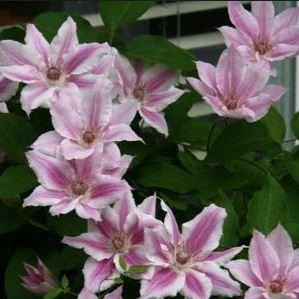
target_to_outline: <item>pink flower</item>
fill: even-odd
[[[5,78],[0,74],[0,112],[4,113],[8,112],[6,105],[4,102],[10,99],[16,92],[18,88],[18,84]]]
[[[37,267],[34,267],[24,262],[24,266],[28,276],[21,277],[21,278],[23,282],[22,284],[24,288],[28,290],[28,291],[38,295],[42,295],[48,292],[53,289],[58,287],[57,281],[55,279],[52,274],[49,270],[43,263],[39,258],[38,261]]]
[[[161,207],[166,211],[166,215],[164,223],[164,229],[159,228],[145,231],[145,245],[146,257],[150,260],[153,267],[150,275],[142,280],[140,294],[143,299],[160,297],[175,296],[179,293],[188,298],[193,299],[204,299],[209,298],[211,294],[229,297],[241,294],[239,284],[232,280],[227,271],[220,268],[220,265],[228,261],[235,255],[240,252],[242,248],[233,248],[223,252],[213,252],[214,249],[218,247],[220,238],[222,234],[222,227],[226,214],[225,210],[214,205],[211,205],[203,210],[198,216],[183,225],[182,233],[180,233],[177,223],[172,212],[163,202]]]
[[[73,210],[81,217],[87,219],[101,220],[101,210],[110,204],[121,198],[127,192],[129,192],[130,188],[127,183],[119,178],[103,174],[101,168],[101,154],[96,152],[87,159],[67,161],[57,159],[53,157],[45,155],[37,151],[33,150],[26,153],[30,166],[35,172],[41,185],[37,187],[29,197],[25,199],[23,206],[51,206],[50,213],[55,216],[68,213]]]
[[[118,83],[120,87],[120,93],[119,98],[120,102],[127,101],[134,103],[137,110],[146,123],[153,127],[162,134],[168,135],[168,128],[164,117],[161,111],[170,104],[174,102],[185,92],[172,86],[177,83],[178,83],[179,73],[176,71],[160,65],[155,65],[145,69],[145,64],[139,61],[135,62],[134,68],[126,58],[118,56],[115,61],[118,78]]]
[[[236,29],[228,26],[224,26],[219,29],[224,36],[228,46],[233,45],[237,47],[249,60],[263,60],[271,62],[283,59],[297,54],[299,50],[299,7],[291,8],[275,16],[273,1],[251,1],[252,10],[251,13],[246,10],[239,1],[229,1],[228,6],[228,10],[231,22],[235,25]]]
[[[33,24],[28,24],[25,39],[26,44],[24,45],[15,41],[5,40],[0,42],[1,62],[7,66],[1,66],[0,70],[4,76],[11,80],[28,84],[23,90],[21,96],[21,101],[23,109],[29,114],[31,110],[41,106],[44,107],[49,107],[51,101],[60,99],[60,95],[59,91],[65,88],[73,89],[74,85],[81,88],[90,87],[90,81],[94,81],[95,76],[91,78],[89,73],[100,61],[101,54],[106,52],[109,46],[105,44],[92,43],[88,44],[79,44],[76,32],[76,24],[70,16],[62,25],[59,30],[57,35],[50,44],[47,41]]]
[[[128,141],[136,141],[141,140],[129,126],[136,112],[132,103],[112,104],[111,91],[113,87],[110,81],[102,77],[95,82],[94,87],[89,94],[83,97],[77,89],[65,89],[60,93],[61,99],[53,104],[50,111],[52,115],[52,121],[55,129],[63,138],[59,146],[59,150],[65,159],[82,159],[87,157],[93,153],[98,148],[102,149],[104,145],[113,142],[125,140]],[[56,143],[58,138],[54,138]],[[43,137],[49,137],[47,134]]]
[[[156,197],[154,196],[145,199],[143,203],[137,208],[131,195],[127,194],[124,198],[116,203],[113,208],[107,207],[102,214],[102,221],[96,223],[91,220],[89,224],[89,231],[77,237],[64,237],[63,242],[73,247],[83,249],[87,254],[91,256],[87,261],[83,270],[85,281],[85,288],[94,293],[107,288],[114,284],[114,278],[118,277],[124,270],[121,265],[123,260],[129,268],[132,265],[146,265],[148,262],[144,255],[144,231],[145,227],[156,227],[162,223],[154,218],[155,214]]]
[[[279,225],[266,237],[258,231],[254,231],[249,250],[249,261],[242,259],[229,262],[226,266],[235,277],[250,288],[245,295],[245,299],[261,299],[265,298],[270,299],[295,299],[299,297],[299,249],[294,250],[289,236],[285,229]]]
[[[222,53],[216,68],[210,64],[200,61],[196,62],[200,80],[193,78],[187,78],[187,80],[196,91],[203,95],[203,99],[211,106],[215,113],[223,117],[238,118],[243,118],[250,123],[258,120],[264,116],[272,105],[284,94],[285,88],[279,85],[266,85],[269,79],[270,73],[270,68],[266,62],[258,62],[248,64],[246,60],[233,46]]]
[[[103,299],[120,299],[124,298],[122,296],[123,287],[121,286],[120,286],[112,292],[106,295],[105,296]],[[89,291],[87,288],[83,288],[78,297],[78,299],[98,299],[98,295],[97,297],[93,292]]]

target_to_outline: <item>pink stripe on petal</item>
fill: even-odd
[[[136,135],[136,134],[130,126],[125,124],[116,124],[118,125],[113,125],[109,126],[105,129],[103,139],[107,142],[130,141],[142,141],[142,139]]]
[[[299,50],[299,46],[297,45],[281,44],[279,44],[275,46],[271,52],[271,57],[269,57],[269,60],[272,61],[280,60],[285,58],[293,56],[297,54]]]
[[[83,249],[85,253],[93,257],[95,260],[100,261],[111,258],[113,256],[113,252],[110,249],[109,243],[108,239],[104,238],[102,234],[96,233],[84,233],[79,236],[75,237],[64,237],[62,241],[63,243],[75,248],[82,249]]]
[[[209,261],[213,261],[218,264],[223,265],[221,264],[225,264],[231,260],[232,258],[238,254],[243,250],[244,246],[239,246],[241,247],[237,247],[231,248],[227,250],[217,252],[213,252],[208,255],[205,259],[205,260]]]
[[[110,207],[108,207],[104,209],[102,215],[102,221],[97,223],[96,224],[97,230],[106,237],[109,238],[113,234],[119,229],[119,225],[118,216],[116,212]]]
[[[139,109],[139,112],[141,116],[145,121],[147,123],[154,128],[159,132],[164,135],[168,136],[168,128],[167,123],[163,115],[160,113],[152,109],[145,107],[141,107],[143,108]]]
[[[115,65],[119,79],[120,83],[120,85],[126,89],[128,88],[132,88],[132,90],[135,86],[136,80],[136,74],[134,69],[130,63],[129,60],[124,57],[120,56],[116,56],[115,63]]]
[[[161,201],[161,206],[164,212],[165,210],[166,214],[164,224],[166,229],[170,235],[172,239],[172,243],[176,245],[179,243],[180,239],[180,233],[177,222],[174,216],[172,210],[163,202],[165,201]]]
[[[254,273],[260,280],[265,281],[273,277],[279,273],[280,263],[279,259],[275,251],[269,242],[260,232],[254,231],[249,250],[249,260],[251,268]]]
[[[67,78],[67,81],[73,83],[81,89],[91,90],[93,88],[97,77],[93,74],[85,73],[87,74],[71,75]]]
[[[99,290],[101,283],[109,277],[113,272],[115,268],[114,264],[112,259],[107,259],[99,262],[91,258],[89,258],[86,262],[84,266],[83,271],[85,281],[84,283],[86,288],[93,292],[97,292]]]
[[[49,57],[50,51],[50,46],[46,39],[45,39],[41,33],[36,27],[34,24],[28,24],[26,30],[26,34],[25,41],[27,45],[35,50],[43,59],[46,64],[47,62]]]
[[[195,253],[199,253],[203,254],[212,252],[216,247],[217,249],[222,232],[223,223],[227,215],[225,209],[219,207],[213,204],[204,209],[201,213],[192,220],[188,222],[183,224],[183,231],[182,235],[186,241],[186,246]]]
[[[11,66],[1,66],[0,69],[1,74],[7,78],[13,81],[21,82],[29,84],[30,83],[34,83],[42,80],[42,76],[36,68],[30,65],[15,65]]]
[[[30,167],[34,170],[37,175],[39,181],[46,187],[50,189],[63,191],[67,190],[70,183],[70,178],[73,174],[73,173],[69,166],[63,161],[58,160],[54,158],[43,154],[33,150],[26,153],[27,158],[29,162]]]
[[[118,215],[119,219],[119,226],[122,227],[123,227],[126,221],[128,216],[131,212],[135,212],[136,207],[135,204],[133,197],[133,195],[129,192],[127,192],[124,197],[115,204],[114,209]]]
[[[206,299],[210,298],[212,289],[212,284],[210,279],[205,275],[194,270],[190,269],[189,269],[186,275],[185,285],[183,289],[183,293],[187,298],[198,299]]]
[[[126,253],[123,256],[128,266],[129,265],[144,265],[148,263],[148,261],[145,257],[144,254],[144,250],[143,246],[137,247],[139,246],[134,246],[136,247],[132,248]]]
[[[258,23],[255,18],[251,15],[251,13],[247,11],[239,1],[229,1],[228,4],[228,8],[229,16],[231,21],[237,28],[238,29],[242,31],[249,37],[254,38],[252,39],[257,39],[259,35],[259,27]]]
[[[169,268],[170,269],[164,268],[157,268],[151,280],[142,280],[141,285],[140,293],[142,298],[144,299],[160,297],[165,297],[169,296],[173,297],[183,288],[185,279],[183,272],[182,273],[178,272],[173,269]]]

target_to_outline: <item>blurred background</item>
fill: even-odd
[[[216,64],[220,54],[225,47],[223,39],[217,28],[223,25],[230,25],[226,7],[226,1],[176,1],[158,0],[155,6],[148,11],[136,22],[123,28],[123,33],[126,39],[131,39],[134,35],[147,34],[159,35],[165,37],[175,44],[193,53],[196,59]],[[98,1],[0,1],[0,29],[9,26],[20,23],[29,22],[37,15],[42,12],[49,11],[60,11],[62,10],[72,12],[82,15],[94,26],[100,30],[104,30],[102,21],[98,13]],[[287,87],[288,91],[284,98],[276,105],[286,120],[286,124],[290,123],[291,116],[299,109],[299,67],[298,58],[287,60],[278,65],[278,77],[272,80]],[[195,105],[190,112],[190,116],[197,116],[206,118],[210,118],[211,110],[204,102]],[[274,1],[276,13],[299,4],[295,1]],[[248,9],[250,7],[250,1],[242,1]],[[286,138],[290,137],[289,127]]]

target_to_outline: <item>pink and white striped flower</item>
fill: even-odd
[[[50,44],[33,24],[27,25],[25,41],[25,45],[15,41],[7,40],[0,41],[1,63],[5,65],[0,67],[0,72],[7,78],[13,81],[27,83],[21,94],[21,101],[23,109],[29,114],[34,109],[38,107],[49,107],[51,102],[60,99],[60,90],[67,88],[73,89],[75,85],[81,88],[90,87],[90,82],[95,81],[94,77],[90,77],[90,71],[99,64],[100,60],[102,54],[107,52],[109,46],[105,44],[92,43],[88,44],[79,44],[76,31],[76,24],[70,16],[61,26],[57,34]]]
[[[216,68],[210,64],[198,60],[196,64],[200,80],[193,78],[187,78],[187,80],[195,90],[201,94],[203,98],[219,116],[234,118],[243,118],[250,123],[258,120],[264,116],[272,105],[281,98],[285,91],[285,88],[279,85],[266,85],[270,76],[270,66],[265,62],[248,63],[246,59],[240,53],[237,49],[232,46],[222,53]]]
[[[66,161],[57,159],[34,150],[26,153],[30,167],[34,170],[41,185],[37,187],[29,197],[25,199],[23,206],[51,206],[50,213],[55,216],[68,213],[73,210],[81,217],[87,219],[101,220],[101,210],[110,204],[123,197],[125,193],[130,191],[129,185],[118,177],[113,177],[109,175],[103,175],[101,167],[101,154],[96,152],[86,159]]]
[[[39,258],[38,261],[37,267],[34,267],[24,262],[24,266],[27,273],[27,276],[21,277],[23,283],[22,284],[23,287],[30,292],[38,295],[42,295],[45,294],[53,289],[58,287],[58,284],[56,280],[52,274],[49,270]]]
[[[239,1],[229,1],[228,6],[228,10],[231,21],[236,28],[232,28],[228,26],[224,26],[219,29],[224,36],[227,46],[233,45],[238,48],[244,56],[251,60],[263,60],[269,63],[293,56],[297,54],[299,50],[299,7],[291,8],[275,16],[274,6],[272,1],[251,1],[251,13],[245,9]]]
[[[115,64],[118,77],[119,91],[119,102],[128,101],[134,103],[137,110],[146,123],[153,127],[159,132],[168,136],[168,129],[167,124],[163,115],[162,110],[175,101],[185,92],[173,86],[178,83],[179,76],[179,72],[160,65],[155,65],[147,68],[143,62],[137,61],[133,66],[125,57],[117,56],[115,62]]]
[[[4,113],[8,112],[6,105],[4,102],[10,99],[16,92],[18,88],[18,84],[17,83],[5,78],[0,73],[0,112]]]
[[[212,252],[218,247],[220,238],[222,234],[223,223],[226,216],[225,210],[214,205],[207,207],[197,216],[192,220],[183,224],[182,234],[180,232],[177,223],[172,212],[168,206],[162,203],[162,208],[166,211],[166,215],[164,223],[164,229],[158,228],[159,229],[146,230],[144,251],[146,251],[146,257],[151,261],[152,269],[149,275],[142,280],[140,293],[142,299],[155,298],[163,298],[169,296],[175,296],[179,293],[190,299],[204,299],[209,298],[211,294],[229,297],[240,295],[241,291],[238,283],[232,280],[227,271],[221,268],[220,266],[242,250],[242,247],[238,248],[233,248],[227,251],[221,252]]]
[[[250,288],[245,295],[245,299],[261,299],[265,298],[270,299],[295,299],[299,297],[299,249],[293,250],[292,241],[286,230],[280,225],[279,225],[266,237],[258,231],[254,231],[249,250],[249,261],[243,259],[232,261],[226,265],[235,278],[239,280]]]
[[[99,77],[95,83],[93,88],[90,93],[82,95],[78,89],[69,90],[64,90],[60,93],[61,99],[53,104],[50,110],[52,117],[52,121],[55,129],[63,138],[59,146],[59,150],[65,159],[82,159],[87,157],[98,149],[102,150],[104,145],[114,142],[126,140],[127,141],[137,141],[141,140],[129,126],[134,117],[136,112],[133,103],[113,104],[111,95],[113,87],[110,81],[103,77]],[[44,143],[59,142],[59,137],[54,137],[52,133],[51,136],[47,135],[42,136],[45,138],[50,138],[50,140],[43,140]]]
[[[111,286],[114,282],[114,278],[118,277],[124,270],[121,265],[124,260],[128,268],[133,265],[146,265],[148,262],[144,255],[144,231],[145,227],[149,227],[153,228],[161,225],[160,221],[155,219],[156,200],[155,196],[147,198],[137,208],[132,197],[129,194],[116,203],[113,208],[107,207],[102,214],[102,221],[96,223],[92,221],[89,222],[89,231],[77,237],[65,237],[62,242],[73,247],[83,249],[90,257],[86,262],[83,270],[85,281],[85,293],[91,292],[95,293]]]

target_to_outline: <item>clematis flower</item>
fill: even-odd
[[[263,60],[269,63],[296,55],[299,50],[299,7],[291,8],[275,16],[273,1],[251,1],[251,13],[245,9],[239,1],[229,1],[228,6],[228,10],[231,22],[235,25],[236,29],[228,26],[224,26],[219,29],[224,36],[227,46],[233,45],[238,48],[244,56],[251,60]]]
[[[88,158],[83,160],[69,161],[60,160],[50,156],[45,155],[37,151],[33,150],[26,153],[30,167],[34,170],[41,185],[37,187],[29,197],[25,199],[23,206],[51,206],[50,213],[54,216],[68,213],[73,210],[81,217],[87,219],[101,220],[101,209],[123,197],[126,192],[129,192],[130,188],[127,183],[119,178],[102,174],[100,165],[101,157],[100,153],[96,152]]]
[[[79,44],[76,32],[76,24],[71,17],[69,17],[61,26],[57,34],[50,44],[33,24],[27,25],[25,41],[25,45],[15,41],[5,40],[0,42],[1,61],[5,66],[0,67],[0,72],[7,78],[13,81],[26,83],[28,85],[22,90],[21,97],[22,108],[29,114],[34,109],[38,107],[49,107],[51,102],[60,99],[60,91],[66,88],[73,89],[76,85],[81,88],[90,87],[90,81],[94,81],[96,77],[90,77],[90,72],[100,61],[101,55],[107,52],[108,44],[100,44],[96,43],[84,44]]]
[[[146,253],[146,257],[150,260],[153,268],[149,275],[142,280],[140,293],[142,299],[155,298],[173,297],[180,293],[187,298],[194,299],[202,299],[209,298],[211,294],[229,297],[240,295],[241,291],[238,283],[232,280],[226,270],[220,268],[220,265],[229,260],[235,255],[240,252],[242,248],[235,248],[222,252],[212,252],[218,247],[220,238],[222,234],[223,223],[226,216],[225,210],[214,205],[211,205],[203,210],[198,216],[183,225],[182,233],[180,233],[177,223],[171,210],[164,202],[161,207],[166,211],[166,215],[164,223],[164,229],[159,228],[145,231],[145,244],[144,249]]]
[[[106,295],[105,296],[103,299],[120,299],[124,298],[122,296],[123,287],[121,286],[117,288],[117,289],[110,293]],[[98,299],[98,297],[93,293],[88,290],[89,289],[84,288],[80,293],[78,297],[78,299]]]
[[[37,267],[34,267],[24,262],[24,266],[27,273],[27,276],[21,277],[22,281],[23,281],[22,286],[30,292],[38,295],[42,295],[52,290],[53,289],[58,287],[58,283],[49,270],[43,263],[39,258],[38,261]]]
[[[93,293],[106,289],[114,284],[114,279],[120,276],[120,272],[124,272],[121,261],[124,260],[128,268],[133,265],[145,265],[149,262],[144,256],[144,231],[145,227],[149,227],[153,228],[161,225],[160,221],[154,219],[156,198],[154,196],[146,198],[137,208],[131,195],[127,194],[124,198],[116,203],[113,208],[107,207],[102,214],[102,221],[96,223],[92,221],[89,222],[89,232],[76,237],[65,237],[62,242],[73,247],[83,249],[90,257],[86,262],[83,270],[85,281],[85,288],[84,292],[88,294],[87,290]]]
[[[120,91],[119,92],[119,101],[122,102],[126,101],[133,102],[140,115],[144,120],[148,124],[154,128],[159,132],[168,136],[168,128],[164,117],[161,111],[170,104],[176,101],[184,92],[184,91],[174,87],[174,84],[178,83],[179,73],[176,71],[160,65],[155,65],[151,67],[147,68],[143,62],[137,61],[133,66],[125,57],[118,56],[115,60],[115,65],[117,73]]]
[[[0,112],[4,113],[8,112],[6,105],[4,102],[10,99],[16,93],[18,86],[18,84],[17,83],[12,81],[5,78],[0,74]]]
[[[52,115],[52,121],[55,129],[63,138],[61,143],[59,149],[64,158],[68,160],[73,159],[82,159],[87,157],[93,153],[98,148],[102,149],[104,144],[123,140],[130,141],[136,141],[141,140],[129,126],[135,115],[134,106],[130,103],[126,103],[115,105],[112,104],[111,90],[113,87],[108,79],[101,77],[96,82],[90,94],[83,98],[78,89],[70,90],[65,90],[61,92],[61,100],[54,103],[50,111]]]
[[[245,295],[245,299],[287,299],[299,297],[299,249],[293,250],[291,239],[285,229],[280,224],[266,237],[258,231],[254,231],[249,250],[249,261],[242,259],[230,262],[226,266],[235,277],[250,288]]]
[[[194,89],[202,95],[204,99],[218,115],[231,118],[243,118],[250,123],[258,120],[264,116],[272,105],[281,98],[285,91],[285,88],[279,85],[266,85],[269,79],[270,73],[270,68],[266,62],[260,62],[248,64],[245,58],[232,46],[222,53],[216,68],[210,64],[200,61],[196,62],[198,73],[201,80],[189,77],[187,80]]]

